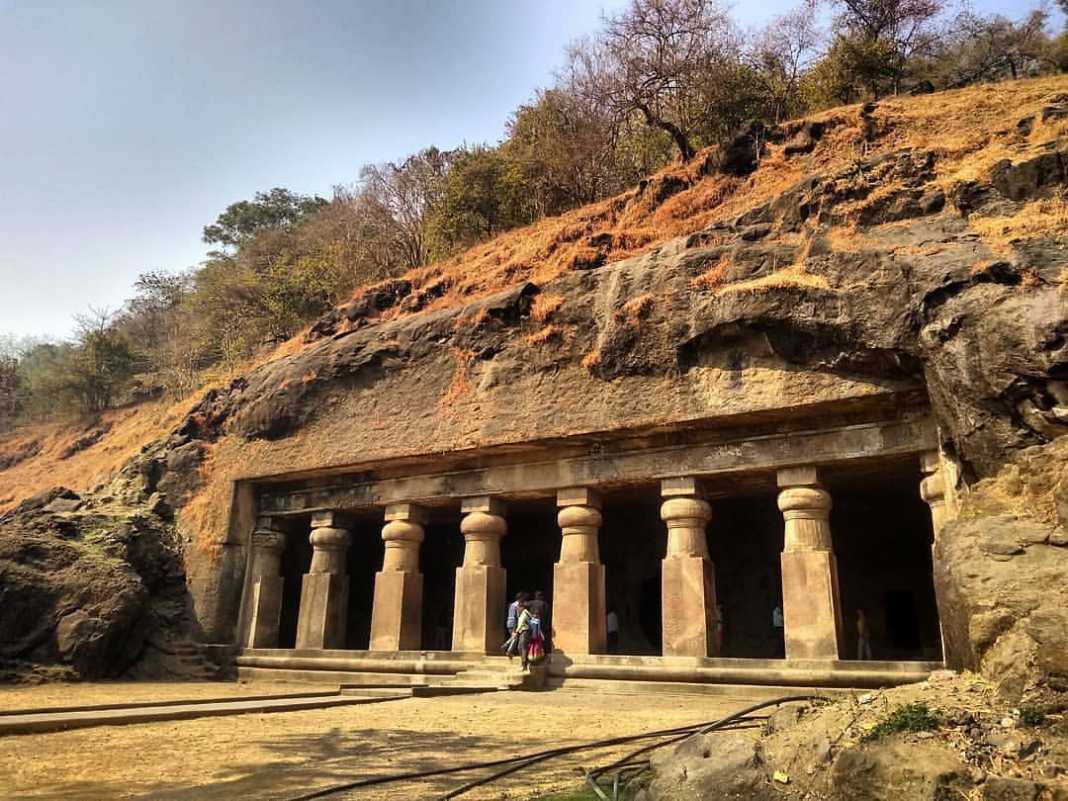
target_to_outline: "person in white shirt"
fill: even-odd
[[[776,654],[781,657],[785,655],[784,626],[784,616],[781,602],[773,608],[771,619],[775,641]]]
[[[607,649],[610,654],[618,652],[619,642],[619,619],[614,607],[610,607],[606,617],[607,643]]]

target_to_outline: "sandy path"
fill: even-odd
[[[137,798],[158,801],[233,801],[237,799],[284,799],[310,789],[362,777],[488,760],[563,744],[694,723],[717,718],[752,702],[747,698],[614,695],[559,691],[538,693],[508,693],[404,700],[354,707],[275,714],[256,714],[0,738],[0,798],[78,801]],[[464,797],[475,799],[524,799],[542,791],[572,787],[581,780],[581,765],[602,764],[611,753],[603,751],[550,763]],[[392,785],[339,797],[366,799],[426,799],[463,781],[452,778],[419,784]]]

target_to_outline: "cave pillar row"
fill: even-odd
[[[259,518],[251,539],[252,552],[251,573],[247,612],[247,633],[243,644],[249,648],[274,648],[278,645],[283,593],[283,579],[281,575],[281,560],[286,541],[286,534],[278,528],[271,517],[265,516]]]
[[[785,528],[784,549],[781,555],[785,649],[787,659],[838,660],[840,656],[842,621],[838,576],[829,520],[832,503],[831,496],[821,484],[816,467],[806,466],[779,470],[777,477],[779,489],[778,505],[784,517]]]
[[[351,523],[345,515],[334,511],[320,511],[312,514],[310,541],[313,548],[311,565],[302,582],[296,641],[297,649],[338,649],[345,647],[350,579],[346,572],[347,552],[350,541]]]
[[[594,490],[583,486],[558,490],[557,494],[558,522],[562,536],[559,562],[554,565],[553,582],[553,649],[566,654],[600,654],[606,651],[607,636],[606,629],[605,568],[600,561],[598,535],[602,521],[600,495]]]
[[[662,626],[663,656],[717,656],[716,629],[718,622],[714,566],[709,557],[705,528],[712,516],[711,505],[702,498],[698,482],[691,477],[664,479],[661,484],[662,505],[659,513],[667,528],[667,550],[662,565]]]
[[[376,573],[370,636],[370,651],[395,651],[418,650],[421,646],[423,579],[419,563],[419,548],[425,536],[425,527],[428,517],[425,508],[411,503],[399,503],[386,506],[382,536],[385,546],[382,570]]]
[[[507,532],[504,503],[497,498],[483,496],[464,499],[461,503],[462,514],[461,531],[465,540],[463,564],[456,569],[453,642],[452,650],[487,654],[497,652],[506,635],[502,617],[506,602],[506,572],[501,563],[501,541]]]

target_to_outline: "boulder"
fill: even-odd
[[[681,801],[685,800],[718,801],[736,800],[761,801],[778,797],[766,776],[758,742],[753,736],[743,732],[714,732],[709,734],[692,736],[676,747],[654,752],[651,760],[654,777],[646,790],[651,801]]]
[[[966,797],[972,783],[969,771],[949,745],[932,744],[929,740],[921,744],[892,741],[843,750],[836,758],[832,767],[831,782],[831,797],[837,801],[942,801],[947,798]]]

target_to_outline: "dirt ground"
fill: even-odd
[[[219,698],[232,698],[236,700],[250,696],[278,694],[295,694],[322,691],[337,691],[337,685],[314,685],[262,682],[252,683],[202,681],[198,682],[136,682],[58,683],[33,686],[0,686],[0,713],[34,708],[119,704],[177,700],[203,700]]]
[[[131,799],[217,801],[243,799],[284,800],[316,788],[375,775],[424,770],[517,755],[559,745],[713,720],[753,702],[750,698],[725,696],[620,695],[558,690],[538,693],[510,693],[400,700],[345,708],[208,718],[0,738],[0,798],[81,801]],[[528,799],[549,791],[575,787],[582,779],[581,767],[605,763],[619,748],[555,760],[464,796],[471,799]],[[43,706],[55,703],[108,703],[120,698],[151,697],[151,685],[110,684],[61,689],[51,686],[3,690],[0,708]],[[331,798],[388,799],[430,799],[475,776],[463,776],[392,785]],[[236,694],[263,690],[267,685],[198,685],[207,697],[227,687]],[[155,698],[179,691],[179,685],[162,685]]]

